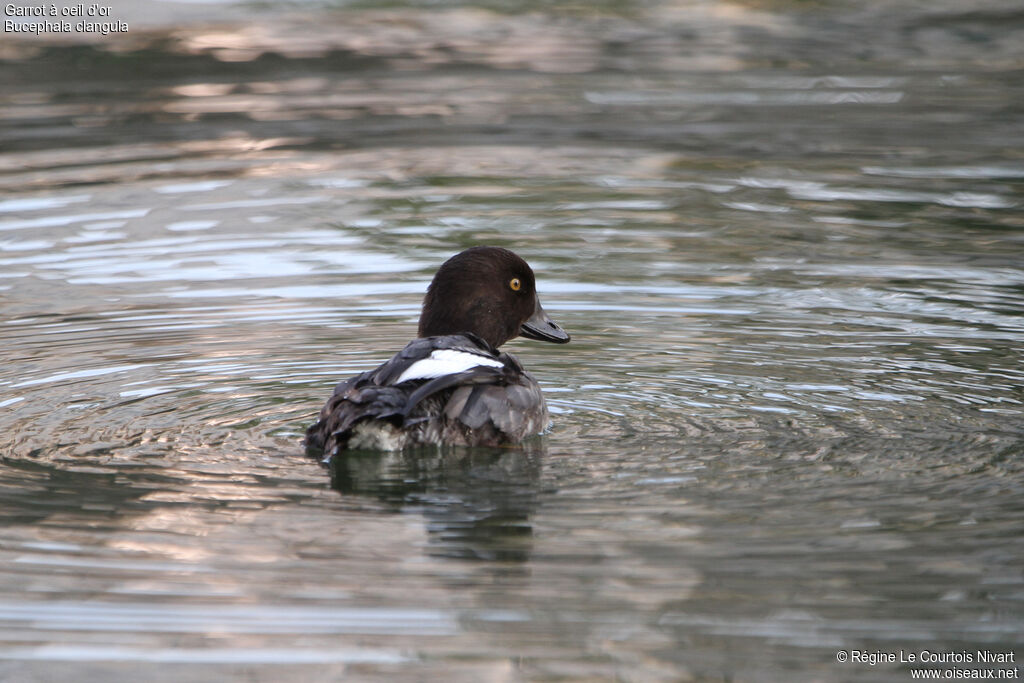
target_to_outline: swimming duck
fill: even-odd
[[[517,442],[544,429],[548,423],[548,411],[539,385],[513,355],[497,351],[499,346],[517,336],[560,344],[569,342],[571,337],[546,314],[537,296],[534,272],[524,260],[507,249],[480,245],[458,253],[443,264],[428,287],[419,321],[418,336],[383,365],[339,383],[306,435],[307,450],[332,455],[347,449],[395,450],[418,445],[453,445],[492,446]]]

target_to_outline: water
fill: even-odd
[[[454,3],[444,10],[256,10],[254,18],[224,5],[227,27],[208,28],[187,5],[173,20],[119,12],[139,30],[82,45],[4,37],[0,126],[0,680],[288,680],[909,680],[911,664],[838,663],[837,651],[1023,653],[1024,541],[1024,268],[1022,16],[1013,3],[777,4],[672,3],[557,9],[547,18],[530,5],[498,15]],[[337,380],[380,363],[413,335],[423,290],[436,267],[455,251],[479,242],[512,247],[535,267],[544,306],[574,337],[564,348],[521,340],[507,345],[542,382],[553,417],[551,431],[521,448],[357,456],[329,470],[302,455],[301,436]]]

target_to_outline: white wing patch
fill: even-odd
[[[477,366],[503,367],[503,362],[479,355],[453,349],[437,349],[431,352],[430,356],[414,363],[403,372],[397,380],[395,384],[410,380],[438,378],[445,375],[460,373]]]

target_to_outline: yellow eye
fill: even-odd
[[[519,278],[512,278],[509,282],[509,287],[514,291],[519,291],[521,288],[521,282]]]

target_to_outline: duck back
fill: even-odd
[[[468,334],[418,338],[391,359],[374,370],[362,373],[339,384],[322,410],[318,421],[307,430],[306,443],[309,452],[324,452],[328,457],[343,449],[396,450],[417,445],[440,444],[491,446],[517,442],[544,429],[548,421],[548,412],[539,385],[511,354],[501,353],[479,338]]]

